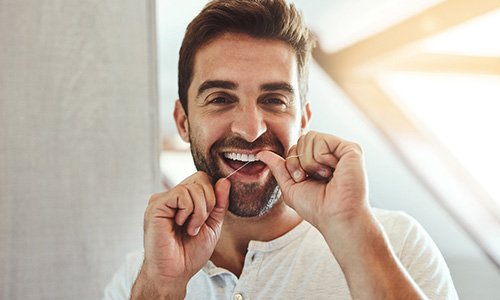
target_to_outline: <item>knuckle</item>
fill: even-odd
[[[149,198],[147,206],[144,213],[144,217],[146,218],[151,214],[154,209],[154,207],[158,206],[157,203],[164,197],[171,192],[164,192],[162,193],[156,193],[154,194]]]
[[[310,131],[306,133],[305,137],[308,139],[314,139],[318,133],[315,131]]]
[[[208,182],[212,179],[211,178],[206,172],[202,171],[197,171],[195,174],[197,179],[202,181],[203,182]]]
[[[362,155],[364,151],[363,152],[363,148],[360,144],[356,143],[352,143],[352,147],[353,151],[354,151],[360,155]]]
[[[187,187],[191,192],[196,194],[203,193],[203,189],[201,184],[198,182],[192,182],[194,183],[190,183]]]
[[[210,184],[212,179],[206,172],[202,171],[198,171],[193,174],[181,182],[181,184],[186,185],[197,183],[205,185],[206,184]]]
[[[176,194],[181,195],[179,194],[184,194],[189,193],[189,189],[190,183],[183,183],[176,186],[175,191]]]
[[[172,205],[175,201],[179,207],[189,207],[190,199],[191,197],[189,192],[189,188],[187,184],[179,184],[179,185],[175,187],[172,191],[171,200],[172,198]]]
[[[205,180],[206,176],[207,178],[208,176],[205,172],[201,171],[197,171],[188,177],[183,180],[180,184],[188,184],[197,182],[201,180]]]
[[[150,205],[158,200],[163,194],[164,193],[156,193],[152,195],[151,196],[148,201],[148,205]]]

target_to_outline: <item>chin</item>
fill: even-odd
[[[260,191],[256,190],[259,188],[254,184],[248,184],[234,183],[231,188],[229,206],[228,210],[233,214],[239,217],[244,217],[248,218],[253,217],[258,217],[264,215],[270,211],[278,201],[281,193],[279,188],[275,182],[274,177],[270,183],[264,187],[260,186]]]

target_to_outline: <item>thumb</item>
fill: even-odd
[[[224,178],[220,178],[215,185],[215,192],[216,202],[215,206],[210,215],[216,222],[222,223],[225,214],[228,208],[229,204],[229,194],[231,183],[228,179]]]
[[[286,167],[286,160],[277,154],[273,152],[269,151],[262,151],[257,154],[256,158],[268,166],[276,180],[277,180],[278,184],[283,192],[291,184],[295,183],[294,182]]]

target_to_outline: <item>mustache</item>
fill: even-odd
[[[211,148],[211,153],[215,154],[219,151],[216,151],[221,148],[235,148],[247,150],[252,150],[258,148],[270,148],[274,152],[282,156],[284,155],[285,150],[283,146],[275,136],[271,134],[267,133],[252,142],[249,142],[238,136],[232,136],[220,139],[213,144]]]

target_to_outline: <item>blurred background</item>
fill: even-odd
[[[0,226],[0,299],[99,299],[105,285],[124,260],[126,253],[142,248],[142,214],[150,195],[174,185],[194,171],[187,144],[179,140],[172,118],[173,105],[177,95],[177,55],[185,27],[207,1],[148,1],[0,0]],[[365,150],[372,204],[378,207],[405,211],[417,219],[432,236],[445,257],[461,299],[500,299],[500,191],[498,181],[500,142],[497,133],[500,121],[500,0],[378,0],[292,0],[302,10],[307,23],[318,37],[310,78],[310,99],[313,113],[311,129],[332,133],[361,144]]]

